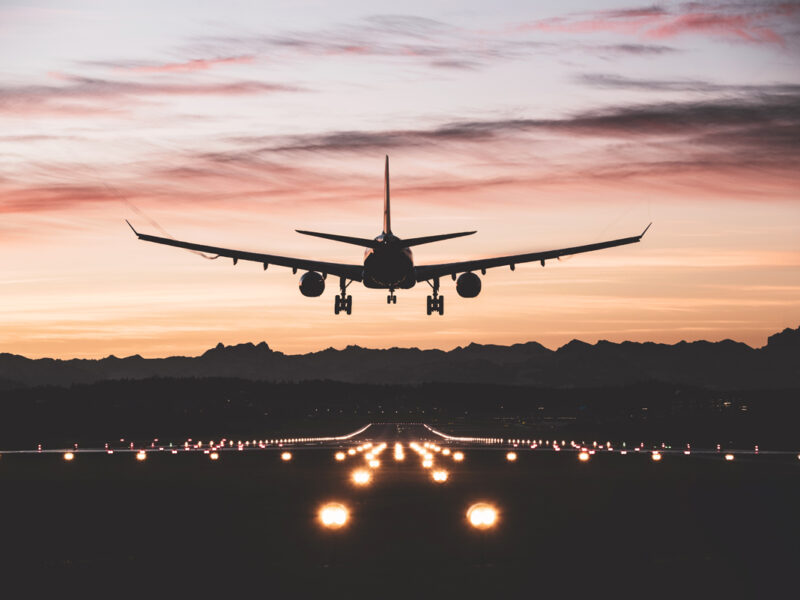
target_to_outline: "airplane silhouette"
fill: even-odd
[[[352,296],[347,295],[347,287],[354,281],[362,282],[366,288],[389,289],[387,304],[396,303],[395,289],[412,289],[417,283],[425,282],[432,287],[432,295],[427,296],[427,314],[444,314],[444,297],[439,294],[440,278],[450,275],[456,282],[456,290],[461,297],[474,298],[481,292],[481,280],[473,271],[480,271],[484,276],[488,268],[507,266],[514,271],[516,263],[539,262],[544,267],[546,260],[640,242],[650,225],[640,235],[580,246],[508,256],[439,264],[415,266],[411,247],[473,234],[473,231],[435,235],[402,240],[391,232],[389,169],[389,159],[386,155],[383,226],[383,232],[374,239],[362,238],[300,230],[295,230],[299,233],[365,247],[363,265],[326,262],[236,250],[181,241],[137,232],[128,221],[129,226],[140,240],[231,258],[234,265],[240,260],[261,262],[265,270],[270,264],[306,271],[300,278],[299,290],[306,297],[318,297],[324,292],[327,275],[339,276],[340,293],[335,298],[334,313],[352,314]]]

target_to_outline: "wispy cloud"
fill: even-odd
[[[763,44],[784,44],[788,17],[793,17],[800,12],[800,5],[793,3],[747,2],[741,3],[689,2],[672,7],[652,6],[623,10],[605,10],[539,20],[520,25],[517,30],[530,31],[575,33],[609,32],[636,36],[647,39],[665,39],[687,34],[693,34],[733,41]]]
[[[156,82],[125,79],[100,79],[67,74],[53,74],[66,83],[59,85],[46,85],[0,86],[0,115],[50,114],[54,116],[65,115],[117,114],[129,110],[135,101],[166,96],[231,96],[304,91],[296,86],[250,80],[220,81],[160,81]],[[118,101],[124,98],[127,102],[122,106]]]

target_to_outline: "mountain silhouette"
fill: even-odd
[[[111,356],[101,359],[32,359],[8,353],[0,354],[0,390],[43,385],[61,386],[119,379],[225,377],[257,381],[286,382],[325,380],[355,383],[387,384],[448,383],[485,383],[569,388],[628,385],[644,382],[660,382],[718,389],[784,389],[800,387],[800,327],[771,335],[763,348],[756,348],[730,340],[715,342],[700,341],[671,344],[599,341],[596,345],[573,340],[554,351],[534,342],[507,346],[471,344],[448,351],[411,348],[372,349],[351,345],[339,351],[333,348],[301,355],[289,355],[271,349],[266,342],[226,346],[219,344],[196,357],[175,357],[147,359],[137,355],[121,358]]]

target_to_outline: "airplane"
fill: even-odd
[[[295,230],[301,234],[366,247],[362,264],[343,264],[243,251],[182,241],[140,233],[126,220],[129,226],[140,240],[177,247],[196,252],[215,254],[214,258],[223,257],[232,258],[234,266],[240,260],[262,263],[265,271],[270,264],[290,268],[296,274],[298,270],[307,271],[300,277],[299,290],[305,297],[318,297],[324,292],[327,276],[332,275],[339,278],[340,293],[335,296],[334,314],[352,313],[352,296],[347,294],[347,289],[352,282],[362,282],[366,288],[388,289],[387,304],[396,304],[395,289],[411,289],[418,283],[426,282],[432,288],[432,295],[427,296],[427,316],[436,313],[444,315],[444,296],[440,295],[440,279],[449,276],[456,282],[456,290],[460,297],[475,298],[481,291],[481,280],[475,271],[485,275],[488,268],[507,266],[513,271],[518,263],[539,262],[543,268],[547,260],[640,242],[652,223],[640,235],[580,246],[515,255],[447,263],[415,266],[411,247],[471,235],[477,231],[469,231],[412,238],[403,240],[392,233],[391,224],[389,172],[389,157],[386,156],[385,166],[383,228],[381,234],[372,239],[301,230]]]

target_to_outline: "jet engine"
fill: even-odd
[[[471,272],[467,272],[460,275],[457,280],[456,285],[457,292],[461,297],[470,298],[476,297],[481,292],[481,281],[478,276]]]
[[[325,286],[325,282],[323,276],[319,273],[311,271],[302,275],[299,285],[300,292],[307,297],[318,297],[323,293]]]

